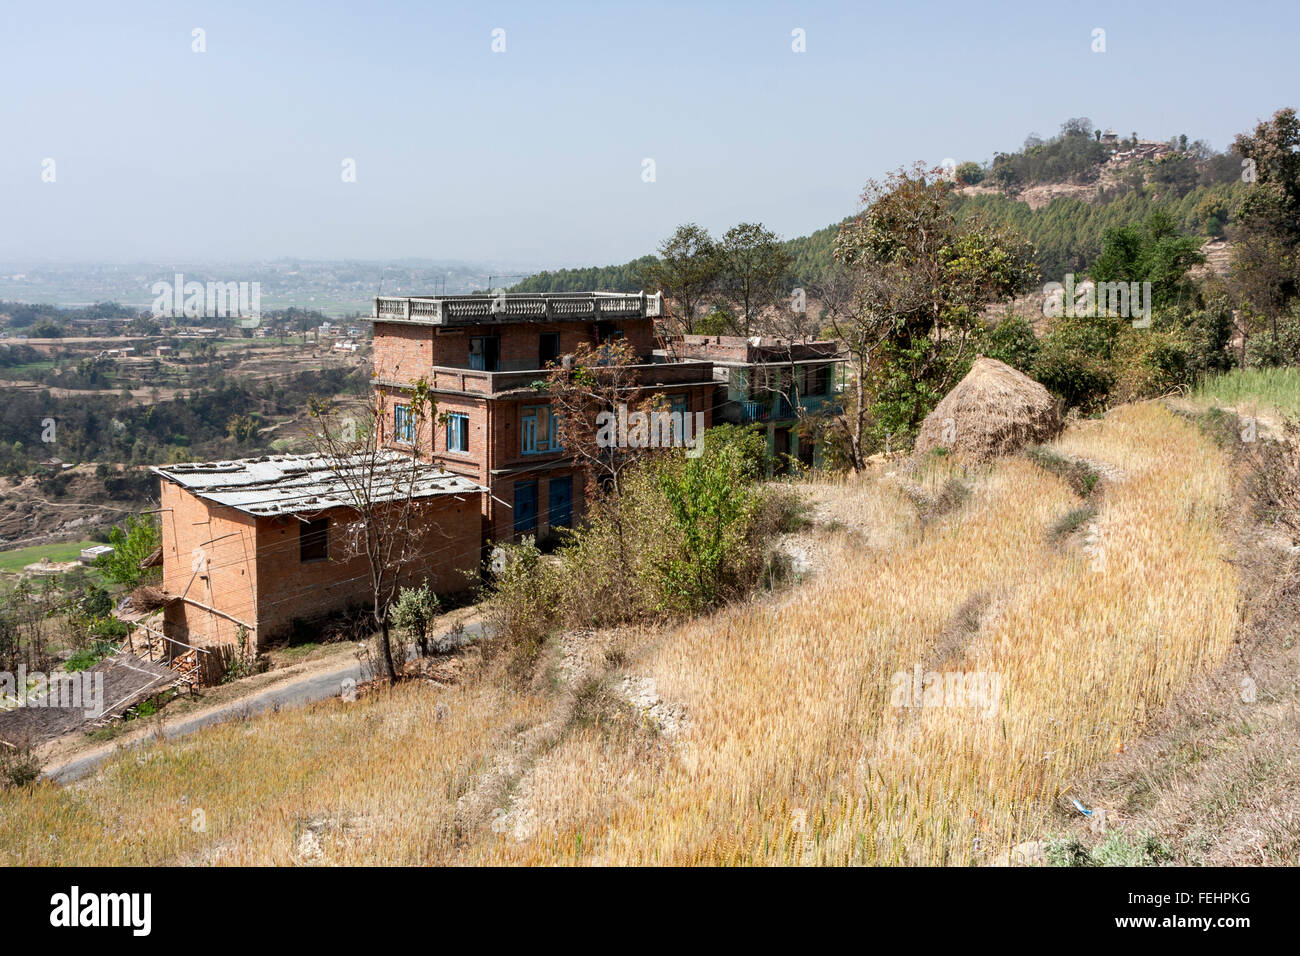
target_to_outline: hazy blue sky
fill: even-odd
[[[354,3],[4,2],[0,10],[0,260],[256,258],[260,257],[449,258],[543,265],[606,264],[646,253],[681,221],[695,220],[718,232],[741,220],[759,220],[785,237],[807,233],[853,211],[865,180],[913,160],[977,159],[1019,146],[1027,133],[1053,134],[1066,117],[1085,115],[1101,126],[1161,139],[1184,132],[1220,147],[1282,105],[1300,106],[1300,3],[1290,2],[946,3]],[[1095,27],[1106,29],[1106,53],[1090,51]],[[357,182],[341,182],[343,159],[355,159]],[[206,30],[206,53],[191,52],[195,27]],[[806,30],[806,53],[791,51],[795,28]],[[55,183],[41,182],[45,158],[55,159]],[[505,53],[491,51],[495,28],[505,29]],[[654,159],[656,182],[642,181],[645,158]]]

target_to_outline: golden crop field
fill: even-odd
[[[333,702],[220,728],[118,757],[96,777],[63,789],[48,784],[0,795],[0,863],[50,863],[970,864],[991,861],[1011,845],[1044,836],[1055,802],[1072,780],[1139,735],[1147,718],[1224,657],[1233,639],[1239,589],[1221,522],[1231,480],[1222,454],[1193,426],[1154,403],[1119,408],[1104,420],[1074,424],[1054,447],[1063,455],[1091,460],[1105,476],[1089,553],[1051,531],[1081,501],[1062,480],[1020,457],[965,475],[941,461],[928,466],[922,482],[933,491],[958,476],[971,490],[957,510],[921,523],[898,475],[884,474],[804,489],[840,520],[822,535],[822,570],[788,590],[669,629],[625,635],[602,686],[615,688],[625,676],[653,679],[656,695],[681,718],[675,725],[574,718],[573,692],[523,691],[491,676],[442,690],[414,684],[354,703]],[[899,674],[922,672],[981,673],[995,692],[979,704],[898,706]]]

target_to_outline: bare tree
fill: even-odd
[[[868,382],[874,369],[874,360],[890,340],[890,325],[874,321],[871,301],[860,291],[858,278],[847,270],[837,269],[832,272],[818,291],[828,323],[847,354],[847,364],[851,390],[849,400],[828,409],[829,427],[842,438],[850,465],[856,471],[862,471],[870,454]]]
[[[663,407],[663,395],[651,393],[640,384],[633,347],[624,340],[615,340],[594,346],[584,342],[551,371],[546,382],[552,401],[552,414],[556,415],[558,438],[566,454],[585,471],[587,499],[591,500],[620,494],[623,474],[654,449],[618,441],[619,420],[625,422],[635,414],[648,414]]]
[[[420,557],[420,544],[428,529],[427,516],[421,502],[437,469],[421,460],[427,423],[430,427],[437,407],[423,378],[414,384],[404,403],[408,410],[401,426],[405,432],[402,452],[385,447],[383,432],[386,411],[379,396],[360,409],[341,409],[315,399],[309,404],[310,415],[319,428],[308,437],[315,452],[329,464],[331,491],[356,517],[346,528],[345,540],[349,557],[364,556],[367,564],[372,617],[379,632],[379,659],[383,678],[392,681],[396,675],[390,636],[394,604],[411,562]]]

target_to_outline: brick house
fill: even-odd
[[[252,651],[291,631],[297,622],[309,623],[371,600],[370,565],[364,553],[350,543],[348,530],[357,515],[332,463],[314,455],[282,455],[240,460],[170,465],[152,468],[161,480],[161,515],[165,637],[193,647],[234,646],[241,626],[246,630]],[[417,531],[409,543],[416,557],[404,565],[402,586],[417,585],[424,579],[440,594],[467,590],[479,566],[479,532],[484,488],[465,478],[424,464],[415,476],[412,497]],[[387,468],[396,478],[385,491],[381,480],[371,500],[383,503],[385,494],[404,502],[410,467],[407,456],[383,455],[371,474]],[[370,458],[356,467],[368,467],[377,460]]]
[[[483,498],[482,543],[502,542],[533,533],[542,539],[551,529],[570,526],[583,515],[585,481],[583,470],[558,446],[556,424],[546,391],[537,387],[552,366],[583,343],[599,344],[616,338],[629,342],[638,358],[634,376],[640,387],[665,394],[675,412],[704,414],[704,427],[709,427],[717,385],[710,361],[678,361],[656,353],[655,320],[663,314],[660,295],[591,292],[568,294],[485,294],[430,297],[379,297],[374,302],[374,382],[384,413],[383,440],[387,448],[403,448],[415,441],[404,400],[414,382],[424,377],[439,407],[417,444],[429,450],[430,461],[490,490]]]
[[[675,361],[707,361],[712,365],[718,386],[712,422],[752,426],[766,435],[769,453],[777,457],[777,471],[781,470],[784,455],[811,467],[820,466],[820,452],[809,430],[802,427],[801,416],[826,410],[836,404],[846,357],[835,340],[800,342],[779,338],[708,335],[674,336],[663,353]]]

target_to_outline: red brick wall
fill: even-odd
[[[496,335],[499,339],[499,371],[529,370],[539,368],[540,334],[556,332],[560,335],[559,349],[561,355],[574,352],[581,342],[595,342],[596,326],[595,322],[511,323],[444,330],[398,322],[375,322],[373,368],[380,379],[409,382],[429,373],[433,366],[467,369],[469,365],[469,338],[480,335]],[[652,319],[639,319],[614,323],[639,356],[648,356],[656,346]],[[458,383],[446,386],[459,388]]]
[[[300,559],[300,521],[296,518],[256,518],[205,501],[171,482],[162,481],[163,514],[163,585],[169,597],[187,596],[169,603],[165,613],[166,635],[199,647],[235,643],[239,624],[246,625],[253,649],[283,634],[295,619],[312,620],[370,600],[369,564],[364,554],[350,552],[344,526],[353,515],[342,508],[331,512],[329,560],[303,563]],[[478,571],[482,523],[480,494],[438,497],[417,504],[421,514],[403,579],[407,587],[428,578],[430,586],[440,593],[463,592],[473,583],[463,572]],[[204,548],[207,575],[194,574],[194,548]]]
[[[372,361],[376,378],[412,382],[426,373],[432,362],[434,331],[432,327],[389,322],[376,322],[374,326],[373,356]]]
[[[511,540],[513,533],[513,506],[514,482],[536,477],[539,482],[539,508],[543,521],[548,508],[548,475],[574,474],[574,521],[583,513],[585,477],[580,468],[567,467],[553,472],[540,467],[567,460],[564,452],[525,455],[522,451],[521,424],[523,407],[548,403],[545,396],[489,400],[470,395],[439,394],[438,414],[456,412],[468,414],[470,422],[470,455],[448,454],[445,443],[446,425],[426,425],[418,441],[426,457],[450,471],[464,475],[489,488],[491,496],[484,496],[482,536],[483,542]],[[688,412],[703,412],[705,429],[712,426],[713,388],[664,386],[663,395],[685,394],[688,398]],[[381,386],[379,390],[384,402],[384,438],[391,439],[395,405],[402,401],[400,390]],[[490,472],[503,469],[526,469],[520,473],[494,477]],[[390,442],[390,448],[407,447]]]
[[[256,629],[256,540],[254,519],[235,510],[206,503],[168,480],[162,480],[160,493],[163,567],[163,588],[169,597],[185,595],[187,601],[169,603],[164,614],[166,635],[199,647],[235,642],[238,627],[242,622],[252,634]],[[196,605],[218,608],[226,616],[198,610]]]
[[[352,543],[346,527],[356,516],[345,508],[329,512],[329,560],[302,562],[299,557],[301,522],[295,516],[286,519],[258,518],[258,547],[257,570],[259,637],[263,641],[281,636],[291,628],[294,619],[310,620],[358,604],[371,604],[370,565],[365,553]],[[418,503],[417,529],[408,544],[410,556],[405,562],[400,586],[417,586],[426,576],[432,589],[439,593],[461,593],[473,583],[463,572],[477,570],[479,558],[480,503],[477,495],[466,495],[459,501],[444,495]]]

